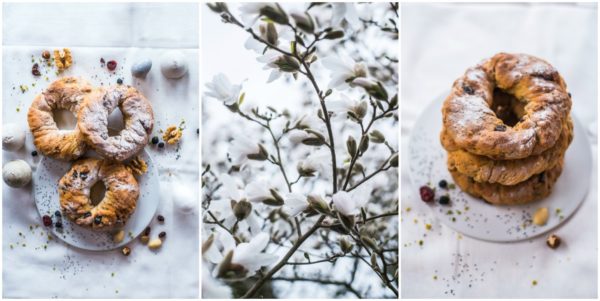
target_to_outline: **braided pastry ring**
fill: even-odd
[[[559,138],[562,125],[566,119],[571,107],[571,98],[567,91],[565,82],[556,70],[548,63],[538,58],[529,55],[500,53],[467,70],[465,74],[455,81],[450,95],[446,98],[442,109],[444,126],[449,137],[458,147],[471,153],[486,156],[495,159],[519,159],[539,154],[553,146]],[[514,96],[522,107],[523,112],[520,120],[512,127],[505,124],[491,108],[494,103],[493,93],[496,88]]]
[[[98,153],[103,157],[114,160],[123,161],[138,153],[148,143],[154,122],[153,111],[150,102],[136,89],[130,86],[119,85],[114,87],[109,88],[104,96],[100,98],[90,98],[83,104],[78,116],[78,125],[83,135],[86,142]],[[117,106],[120,110],[124,119],[125,128],[119,132],[117,136],[110,136],[108,130],[108,117]]]
[[[110,230],[124,225],[135,209],[139,195],[139,185],[129,169],[121,163],[93,158],[86,158],[75,161],[69,171],[59,180],[59,197],[61,207],[66,216],[80,226],[91,228],[95,230]],[[97,181],[103,181],[106,191],[103,199],[94,207],[90,198],[90,189]]]

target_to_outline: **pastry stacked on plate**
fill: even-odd
[[[496,205],[509,205],[529,203],[548,196],[562,171],[565,153],[573,138],[573,124],[570,116],[571,96],[562,77],[548,62],[530,55],[500,53],[467,70],[455,83],[443,106],[443,127],[440,137],[441,142],[448,154],[448,168],[455,182],[463,191]]]
[[[152,131],[154,121],[151,103],[133,87],[121,85],[106,88],[92,86],[87,81],[73,77],[65,77],[55,81],[45,90],[35,98],[28,111],[28,122],[37,150],[43,155],[62,161],[73,161],[72,167],[62,178],[59,183],[60,205],[66,216],[77,224],[89,228],[107,230],[124,225],[135,209],[139,194],[139,186],[132,172],[145,169],[143,162],[135,161],[135,169],[122,163],[131,158],[144,148]],[[71,130],[59,129],[54,119],[53,112],[59,109],[68,110],[77,117],[77,126]],[[115,135],[109,135],[108,117],[116,107],[120,110],[124,118],[125,128]],[[106,191],[103,199],[97,205],[91,204],[90,189],[97,181],[103,181]],[[82,158],[88,149],[92,149],[102,158]]]

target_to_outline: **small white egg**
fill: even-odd
[[[131,72],[132,76],[139,78],[145,78],[148,73],[151,69],[152,65],[152,61],[149,59],[143,59],[135,62],[131,67]]]
[[[14,123],[3,124],[2,141],[2,149],[9,151],[16,151],[23,147],[25,140],[26,134],[24,129],[20,126]]]
[[[20,188],[26,186],[31,180],[32,176],[32,172],[31,168],[28,163],[22,160],[16,160],[8,163],[4,165],[3,170],[3,177],[4,181],[8,186],[16,188]]]
[[[188,64],[184,54],[178,50],[171,50],[164,53],[161,58],[160,63],[161,67],[161,71],[164,76],[170,79],[177,79],[183,77],[187,73],[188,69]]]

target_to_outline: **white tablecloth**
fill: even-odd
[[[130,257],[123,256],[119,250],[104,252],[87,252],[66,245],[54,239],[49,241],[34,204],[31,185],[19,190],[3,185],[3,297],[26,297],[45,298],[68,297],[91,298],[166,298],[170,297],[193,298],[198,296],[198,206],[199,185],[198,168],[198,51],[198,4],[192,4],[43,4],[13,4],[4,4],[3,77],[3,123],[15,122],[27,128],[26,113],[34,96],[57,76],[49,72],[49,81],[31,76],[32,56],[39,57],[42,50],[66,47],[71,48],[75,63],[65,74],[85,77],[94,84],[115,84],[118,77],[141,90],[152,103],[155,115],[155,135],[170,125],[178,125],[185,119],[186,127],[179,147],[169,146],[162,150],[149,145],[146,149],[159,167],[161,197],[158,213],[165,217],[165,223],[151,222],[152,236],[156,237],[160,231],[166,231],[167,236],[161,249],[153,252],[136,240],[129,244],[132,250]],[[168,47],[182,50],[189,63],[189,74],[179,80],[168,80],[160,73],[159,58]],[[29,135],[24,149],[15,153],[3,152],[4,163],[16,159],[25,159],[35,169],[41,157],[32,157],[33,144]],[[143,57],[151,58],[154,66],[145,80],[132,79],[129,69],[134,60]],[[119,65],[114,76],[100,66],[100,58],[116,60]],[[30,90],[22,94],[18,85],[27,85]],[[191,213],[183,211],[187,207],[192,207]]]
[[[436,297],[441,298],[509,298],[513,297],[528,298],[597,298],[597,292],[597,103],[597,12],[595,4],[580,5],[478,4],[407,4],[402,7],[402,147],[403,151],[402,190],[402,296],[406,298]],[[573,95],[573,112],[586,127],[593,154],[593,177],[581,181],[590,181],[590,189],[586,199],[576,214],[555,232],[563,239],[563,245],[554,251],[546,246],[544,236],[521,242],[504,244],[485,242],[462,236],[440,223],[420,200],[418,193],[410,184],[407,160],[407,145],[412,126],[428,103],[449,89],[454,80],[468,67],[500,51],[529,53],[546,59],[560,71]],[[432,224],[432,231],[425,230],[424,223]]]

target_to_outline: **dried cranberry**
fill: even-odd
[[[433,189],[428,186],[421,186],[419,190],[421,199],[425,202],[429,202],[433,201],[435,194]]]
[[[504,125],[497,125],[494,129],[494,131],[498,131],[502,132],[506,131],[506,126]]]
[[[116,69],[117,65],[117,62],[113,60],[109,60],[111,61],[108,61],[106,67],[107,65],[108,70],[112,71]]]
[[[48,227],[52,226],[53,223],[51,217],[47,215],[44,215],[42,218],[44,226]]]

